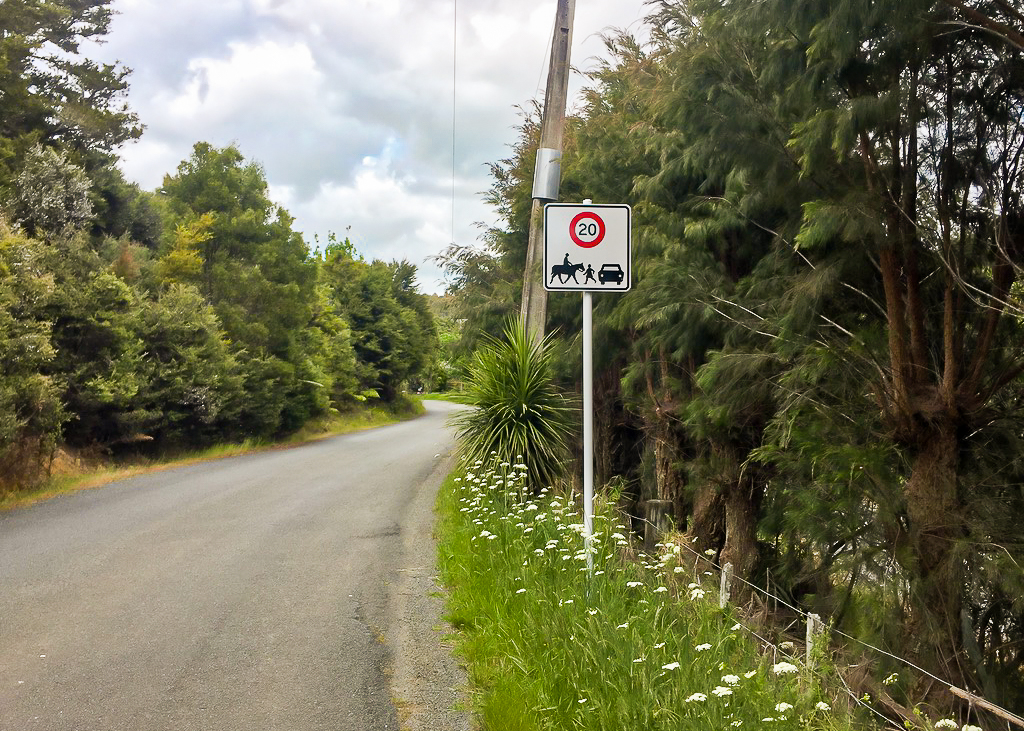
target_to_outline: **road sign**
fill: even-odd
[[[556,204],[544,206],[544,260],[545,288],[550,291],[628,291],[631,286],[631,209],[627,204]]]

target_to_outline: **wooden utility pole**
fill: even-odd
[[[558,0],[542,118],[541,132],[534,180],[528,248],[524,274],[521,315],[530,336],[537,342],[544,337],[547,297],[544,286],[543,257],[543,207],[546,202],[557,200],[560,177],[560,166],[568,85],[570,56],[575,0]]]

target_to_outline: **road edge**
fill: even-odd
[[[443,481],[455,467],[455,457],[449,453],[439,457],[430,475],[418,487],[401,524],[402,554],[399,568],[389,587],[389,630],[387,638],[392,657],[391,690],[402,731],[471,731],[471,715],[467,709],[468,681],[464,669],[454,655],[454,646],[443,638],[454,630],[444,618],[446,592],[439,579],[435,533],[436,516],[435,507],[438,491]]]

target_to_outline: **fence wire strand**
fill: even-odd
[[[944,686],[954,695],[968,701],[973,706],[976,701],[1008,722],[1024,728],[1024,720],[1010,711],[967,691],[959,688],[948,681],[930,672],[909,660],[832,627],[830,632],[895,660],[931,678]],[[809,613],[791,604],[785,600],[733,573],[731,578],[740,582],[756,592],[796,613],[806,621],[810,618]],[[855,695],[840,676],[846,691],[855,702],[899,729],[903,729]],[[672,543],[688,551],[695,557],[722,572],[724,568],[709,557],[699,553],[690,546],[680,543]],[[750,628],[738,622],[742,628],[776,651],[781,651],[778,646],[763,638]],[[650,520],[641,519],[642,523],[657,528]],[[814,673],[817,677],[822,678],[818,673]]]

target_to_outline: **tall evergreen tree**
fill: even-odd
[[[416,267],[407,262],[364,261],[347,241],[328,248],[323,266],[325,283],[328,288],[330,301],[338,313],[343,313],[349,325],[356,366],[356,376],[363,394],[374,394],[386,403],[395,403],[403,386],[411,378],[423,375],[438,344],[436,328],[425,297],[415,289]]]
[[[44,245],[11,230],[7,222],[0,216],[0,491],[29,484],[43,474],[43,468],[59,442],[61,427],[67,415],[61,402],[59,384],[48,372],[56,354],[52,342],[53,321],[46,314],[56,286],[44,267]]]
[[[214,309],[244,368],[247,392],[253,396],[241,418],[249,430],[262,436],[295,429],[326,406],[318,391],[323,387],[303,369],[308,358],[300,333],[311,322],[316,278],[316,264],[299,234],[291,230],[292,217],[269,200],[262,167],[246,161],[236,147],[218,149],[206,143],[197,143],[190,158],[180,164],[176,174],[166,176],[161,191],[168,199],[177,233],[160,266],[166,275],[187,281],[195,275],[191,263],[197,253],[201,262],[197,284]]]
[[[11,194],[14,178],[21,165],[21,157],[36,143],[62,147],[79,156],[97,153],[109,153],[122,143],[142,134],[137,118],[123,101],[129,71],[116,65],[98,64],[80,56],[82,41],[101,39],[108,31],[111,17],[110,0],[5,0],[0,6],[0,193]]]

